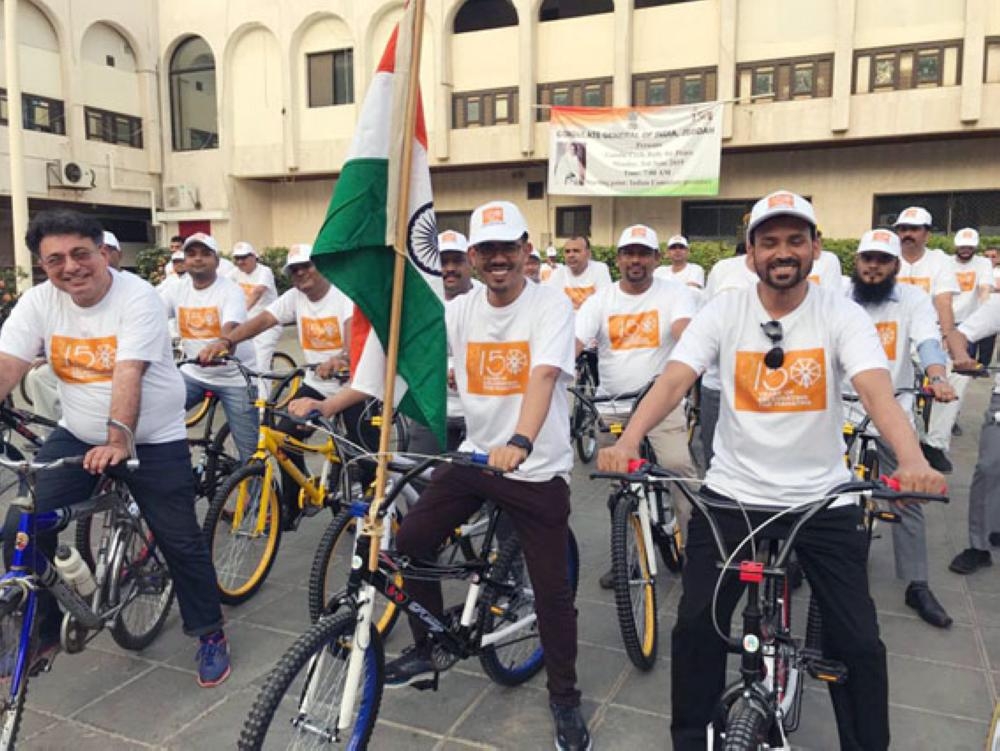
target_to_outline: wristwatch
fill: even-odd
[[[531,440],[522,434],[513,434],[507,442],[507,445],[516,447],[525,451],[527,456],[533,452],[533,444]]]
[[[937,375],[938,376],[933,376],[929,378],[929,384],[934,385],[941,383],[945,383],[947,379],[943,376]]]

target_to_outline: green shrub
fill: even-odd
[[[157,248],[153,247],[138,251],[136,255],[136,271],[139,276],[154,286],[163,281],[164,277],[163,268],[169,260],[171,253],[168,248]]]
[[[292,285],[290,277],[283,272],[283,268],[288,252],[288,247],[267,247],[260,251],[258,261],[265,264],[270,267],[273,273],[279,296],[289,289]]]

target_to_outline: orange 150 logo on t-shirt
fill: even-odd
[[[887,322],[876,322],[875,326],[887,358],[891,361],[896,361],[896,347],[898,335],[898,326],[896,321],[889,321]]]
[[[574,310],[579,309],[582,304],[592,295],[596,292],[596,288],[593,284],[589,286],[573,287],[565,287],[564,292],[571,300]]]
[[[782,367],[772,370],[764,364],[764,353],[740,351],[736,352],[735,386],[735,410],[766,413],[785,412],[820,411],[826,409],[827,398],[826,387],[825,352],[822,348],[786,352]]]
[[[81,384],[111,382],[116,359],[117,345],[117,336],[93,338],[78,338],[54,335],[50,339],[50,360],[53,370],[59,379],[66,383]]]
[[[218,338],[222,333],[219,311],[217,307],[205,307],[199,308],[179,307],[177,312],[179,333],[183,339],[203,340]]]
[[[251,283],[244,283],[240,282],[239,284],[244,294],[246,304],[249,308],[251,297],[255,288],[255,285]]]
[[[322,318],[301,318],[301,344],[303,349],[318,351],[341,350],[343,346],[339,322],[336,316]]]
[[[529,345],[527,341],[513,342],[469,342],[467,346],[466,359],[466,367],[469,395],[502,396],[525,393],[528,382],[531,366]]]
[[[908,284],[919,287],[929,294],[931,289],[931,281],[929,277],[897,277],[897,282],[905,284]]]
[[[658,312],[654,310],[633,314],[611,315],[608,319],[608,328],[611,350],[622,350],[656,348],[660,343],[659,320]]]
[[[968,292],[973,290],[975,286],[976,273],[974,270],[969,272],[956,272],[955,275],[961,292]]]

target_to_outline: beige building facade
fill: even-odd
[[[905,204],[925,203],[942,233],[969,224],[1000,235],[1000,4],[994,0],[456,0],[428,0],[421,74],[439,225],[463,229],[469,211],[487,198],[513,199],[524,208],[536,242],[546,244],[582,231],[609,245],[623,225],[638,221],[700,239],[736,238],[740,219],[754,199],[780,186],[812,197],[828,237],[852,237],[874,224],[889,222]],[[322,220],[374,68],[402,8],[401,0],[18,0],[18,41],[24,121],[25,176],[31,212],[53,205],[76,205],[97,215],[134,250],[198,229],[212,231],[226,248],[242,238],[260,247],[312,240]],[[588,198],[547,195],[547,105],[666,105],[716,100],[725,102],[720,196],[713,198]],[[0,264],[12,262],[5,90],[0,91]]]

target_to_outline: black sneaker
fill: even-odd
[[[426,645],[412,645],[403,651],[400,657],[387,663],[385,667],[385,687],[390,688],[397,688],[427,682],[435,682],[438,674],[446,670],[454,664],[455,659],[435,659],[430,647]]]
[[[949,565],[949,570],[955,573],[962,574],[970,574],[981,568],[992,566],[992,559],[989,551],[972,548],[967,548],[955,557]]]
[[[951,435],[954,437],[959,437],[963,435],[962,429],[956,422],[951,429]]]
[[[609,590],[614,589],[614,580],[613,571],[610,569],[599,577],[599,585],[601,589]]]
[[[994,547],[1000,547],[1000,533],[996,532],[991,532],[988,537],[989,544]]]
[[[934,469],[945,474],[950,474],[953,470],[953,466],[945,453],[942,449],[928,445],[928,444],[921,442],[920,445],[922,452],[930,465]]]
[[[592,741],[585,722],[582,717],[579,707],[566,707],[550,703],[550,709],[556,726],[555,731],[556,735],[555,746],[558,751],[589,751],[592,747]]]

